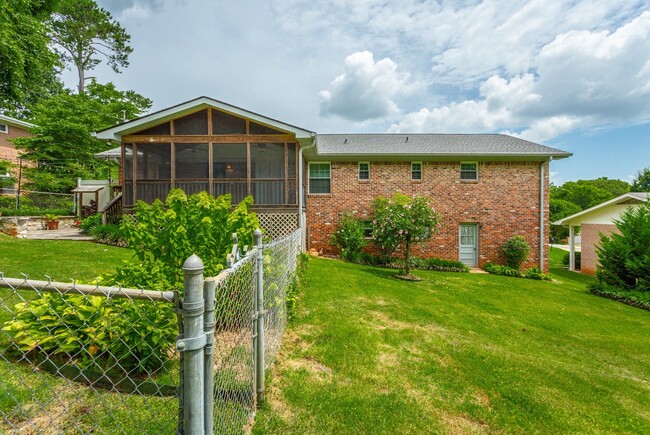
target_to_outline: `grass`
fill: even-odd
[[[4,333],[0,332],[0,424],[0,433],[8,432],[51,433],[58,432],[145,433],[172,433],[176,430],[178,402],[177,397],[157,397],[122,394],[88,387],[63,377],[50,375],[23,362],[15,363],[8,348],[10,341]],[[23,272],[33,279],[44,279],[47,274],[54,280],[69,282],[72,277],[80,281],[89,281],[99,275],[113,270],[132,255],[130,250],[86,242],[15,239],[0,235],[0,270],[8,277],[20,277]],[[13,306],[22,300],[10,290],[0,289],[0,324],[13,317]],[[21,292],[22,297],[29,297],[28,292]]]
[[[553,270],[554,283],[488,275],[416,271],[424,280],[418,284],[396,280],[393,271],[316,258],[308,265],[301,305],[296,321],[287,331],[284,345],[268,383],[267,402],[258,413],[253,433],[569,433],[650,433],[650,337],[647,333],[648,312],[589,294],[585,285],[594,278],[563,270]]]
[[[48,274],[53,280],[67,282],[74,278],[79,281],[88,282],[103,273],[112,271],[125,260],[134,256],[131,250],[89,242],[54,240],[33,240],[13,238],[0,234],[0,270],[6,277],[21,277],[21,273],[27,274],[31,279],[43,280]]]

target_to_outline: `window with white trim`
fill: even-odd
[[[417,181],[422,180],[422,162],[411,162],[411,178],[412,180]]]
[[[478,162],[461,162],[460,167],[460,179],[464,181],[473,181],[478,180]]]
[[[309,194],[331,194],[331,165],[329,162],[325,163],[319,162],[317,163],[309,163],[308,169],[309,173]]]
[[[358,167],[358,179],[361,180],[370,180],[370,163],[368,162],[359,162]]]
[[[8,133],[9,132],[8,125],[6,124],[0,124],[0,132],[4,133]]]

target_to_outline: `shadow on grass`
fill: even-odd
[[[551,268],[550,273],[556,278],[564,280],[569,280],[587,286],[591,284],[596,282],[596,278],[593,276],[563,269],[559,268]]]

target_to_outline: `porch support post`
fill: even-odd
[[[572,225],[569,225],[569,270],[574,271],[575,271],[575,232],[574,228],[576,228]]]

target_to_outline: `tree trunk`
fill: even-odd
[[[77,54],[77,58],[74,61],[75,66],[77,67],[78,73],[78,91],[79,95],[85,92],[85,72],[83,66],[83,54],[80,48]]]
[[[410,276],[410,246],[411,242],[410,237],[407,237],[405,241],[405,251],[404,255],[405,267],[405,274],[406,276]]]

